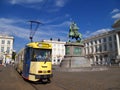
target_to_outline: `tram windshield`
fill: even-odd
[[[45,49],[33,49],[32,60],[35,61],[51,61],[51,50],[47,49],[49,50]]]

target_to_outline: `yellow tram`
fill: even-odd
[[[52,77],[52,67],[51,56],[52,48],[51,44],[50,44],[43,42],[32,42],[28,44],[27,44],[25,48],[20,51],[16,56],[15,63],[15,67],[18,72],[22,74],[23,78],[24,78],[31,81],[46,81],[50,82],[50,78]]]

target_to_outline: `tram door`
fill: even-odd
[[[25,50],[24,60],[23,67],[23,74],[24,78],[28,78],[29,74],[30,64],[30,48],[28,46]]]

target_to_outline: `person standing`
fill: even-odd
[[[3,59],[4,58],[0,57],[0,65],[2,65],[3,61]]]

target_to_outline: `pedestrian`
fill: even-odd
[[[2,59],[0,59],[0,65],[2,65]]]
[[[10,59],[8,58],[6,58],[6,65],[7,67],[10,63]]]

